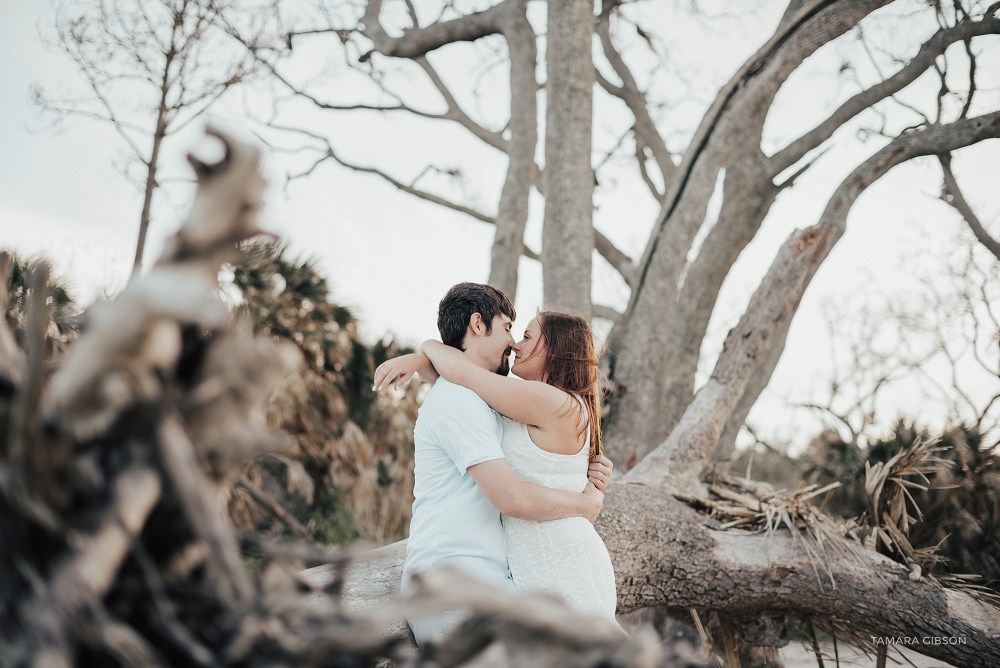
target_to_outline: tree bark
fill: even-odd
[[[730,462],[734,453],[736,438],[746,422],[747,416],[762,392],[767,386],[784,350],[788,333],[791,323],[791,318],[778,324],[771,342],[756,369],[750,377],[747,385],[725,425],[711,455],[713,462]]]
[[[549,0],[548,9],[545,160],[546,190],[542,249],[544,298],[546,305],[571,308],[590,319],[591,313],[591,269],[594,238],[592,219],[594,178],[590,160],[594,71],[591,53],[594,22],[592,3],[579,0]]]
[[[669,326],[669,332],[665,406],[663,417],[663,433],[667,434],[674,427],[693,397],[696,373],[702,346],[722,286],[741,252],[757,233],[778,192],[768,179],[761,179],[759,173],[760,163],[755,157],[763,158],[758,150],[757,155],[737,164],[727,165],[723,188],[723,203],[718,220],[708,233],[698,255],[689,266],[678,300],[677,311]]]

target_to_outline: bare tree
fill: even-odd
[[[832,566],[833,592],[817,581],[794,531],[769,544],[761,537],[721,532],[677,499],[698,507],[712,504],[716,457],[724,457],[780,358],[793,317],[815,273],[846,231],[847,217],[859,196],[891,169],[918,157],[947,155],[1000,134],[1000,111],[975,107],[975,57],[969,57],[968,88],[955,94],[946,87],[922,109],[894,97],[931,69],[946,74],[952,45],[967,44],[968,53],[1000,32],[999,5],[923,5],[896,19],[914,31],[932,26],[923,42],[891,57],[895,70],[863,85],[816,126],[770,153],[763,148],[764,123],[780,91],[808,58],[836,40],[862,39],[871,16],[894,4],[888,0],[789,2],[771,37],[722,86],[683,149],[671,151],[653,92],[640,83],[618,43],[626,29],[655,47],[656,41],[621,2],[607,0],[593,21],[605,62],[590,62],[600,89],[623,102],[633,119],[623,136],[633,142],[636,170],[660,209],[643,252],[634,259],[593,229],[593,249],[619,272],[631,293],[623,313],[592,305],[593,312],[612,318],[610,374],[616,384],[607,431],[607,449],[627,474],[612,486],[599,527],[616,562],[621,612],[649,605],[677,609],[704,607],[736,619],[784,614],[832,615],[898,636],[914,632],[979,638],[976,650],[921,648],[950,659],[983,666],[998,654],[996,611],[976,606],[975,618],[957,613],[953,594],[881,561],[860,576],[847,556]],[[310,103],[332,115],[371,111],[449,122],[508,157],[506,180],[496,216],[392,174],[387,168],[356,164],[340,156],[330,138],[320,129],[282,126],[280,112],[265,120],[272,130],[297,135],[319,154],[311,169],[327,160],[377,177],[408,193],[498,227],[490,282],[510,292],[516,285],[516,266],[521,256],[547,258],[565,229],[586,218],[582,210],[561,221],[546,214],[542,253],[524,248],[524,205],[531,185],[548,200],[592,191],[577,153],[556,157],[565,126],[546,125],[546,165],[535,165],[537,76],[532,25],[525,0],[504,0],[482,11],[463,13],[451,2],[428,22],[411,2],[394,14],[387,3],[371,0],[360,14],[330,11],[310,23],[283,28],[283,40],[262,46],[229,25],[230,35],[247,45],[290,97]],[[744,248],[756,235],[779,195],[813,167],[839,131],[869,109],[884,117],[881,127],[868,129],[880,146],[845,176],[817,221],[807,221],[786,240],[724,345],[709,379],[698,389],[694,380],[703,342],[722,285]],[[467,43],[478,43],[503,35],[509,60],[510,106],[507,123],[490,124],[473,116],[430,62]],[[296,42],[333,36],[351,68],[372,81],[381,101],[331,100],[313,85],[294,81],[283,65]],[[587,98],[571,87],[585,76],[562,63],[563,53],[578,53],[585,27],[547,26],[546,117],[551,120],[565,100]],[[378,599],[396,586],[401,546],[395,545],[357,581],[356,596]],[[385,73],[396,66],[426,77],[444,111],[432,111],[409,100]],[[568,289],[561,268],[542,266],[546,273],[545,296],[557,303]],[[577,142],[592,145],[581,116],[573,116]],[[579,269],[579,251],[567,247],[569,269]],[[707,215],[714,194],[721,202],[718,218]],[[567,90],[553,89],[555,72],[566,78]],[[562,157],[574,168],[555,181]],[[551,4],[550,20],[566,8],[560,3]],[[519,51],[513,34],[533,44]],[[587,312],[580,296],[566,299]]]
[[[47,266],[32,273],[24,353],[0,321],[0,427],[7,436],[0,451],[0,527],[11,548],[0,552],[0,657],[5,665],[69,665],[74,658],[95,656],[130,665],[302,664],[337,665],[351,657],[394,658],[408,665],[483,665],[476,656],[495,639],[506,641],[512,666],[678,665],[648,632],[626,639],[599,620],[577,616],[549,597],[508,597],[445,573],[429,573],[424,581],[428,593],[405,608],[386,604],[398,587],[405,543],[380,548],[346,570],[347,555],[306,545],[273,545],[249,538],[244,542],[264,556],[265,569],[252,574],[239,559],[240,540],[223,516],[218,497],[249,456],[283,447],[285,439],[263,427],[268,394],[303,362],[295,345],[247,334],[218,299],[215,276],[236,251],[233,240],[255,236],[263,186],[256,148],[223,137],[226,157],[215,165],[192,158],[200,182],[192,212],[149,274],[134,281],[117,299],[91,314],[91,321],[47,383],[44,377]],[[785,499],[761,486],[743,487],[721,477],[705,483],[713,495],[690,495],[697,481],[678,467],[702,468],[726,416],[708,404],[736,401],[753,369],[749,362],[801,296],[816,262],[842,234],[849,206],[869,183],[894,165],[923,152],[948,150],[1000,132],[1000,113],[912,132],[866,161],[841,185],[819,223],[789,238],[733,334],[709,386],[694,402],[712,417],[703,424],[683,418],[678,428],[685,436],[660,446],[610,488],[598,526],[616,563],[620,611],[656,605],[698,618],[706,612],[718,617],[730,665],[775,665],[787,614],[828,621],[839,628],[893,637],[962,639],[958,642],[920,644],[918,650],[954,664],[989,667],[1000,661],[1000,610],[968,589],[949,588],[858,542],[808,504],[809,495]],[[434,653],[418,654],[385,630],[410,611],[466,605],[480,613]],[[702,460],[676,455],[677,443],[700,445]],[[325,561],[331,564],[299,575],[295,566]],[[8,258],[0,253],[0,276],[7,273]]]
[[[785,614],[819,618],[832,616],[872,635],[897,637],[963,637],[967,645],[923,646],[917,650],[953,663],[987,666],[1000,657],[1000,612],[979,600],[963,614],[957,597],[968,596],[945,588],[867,550],[863,555],[831,545],[807,548],[800,529],[762,534],[729,531],[692,509],[716,507],[713,498],[731,501],[748,497],[720,487],[723,474],[713,473],[711,454],[732,410],[746,389],[768,344],[786,325],[820,263],[844,232],[847,215],[858,195],[895,165],[921,155],[932,155],[1000,134],[1000,111],[983,116],[920,129],[897,138],[858,167],[840,185],[817,224],[789,236],[738,325],[729,333],[717,367],[667,440],[641,459],[631,471],[609,486],[604,508],[597,526],[615,562],[620,613],[651,605],[677,611],[704,607],[728,618],[741,630],[761,623],[772,631],[755,630],[756,643],[773,646],[785,643],[773,629],[783,628]],[[348,578],[347,589],[352,604],[363,610],[387,599],[397,588],[406,545],[402,542],[378,550]],[[746,503],[756,514],[783,513],[765,507],[774,493],[762,490]],[[814,559],[819,553],[828,571],[819,573]],[[774,665],[777,655],[770,653],[767,665]],[[314,575],[325,580],[324,569]]]
[[[668,149],[670,115],[661,113],[664,92],[644,88],[620,46],[623,41],[656,49],[658,37],[639,23],[638,11],[615,0],[606,0],[592,23],[562,16],[574,3],[550,3],[546,36],[546,81],[539,83],[530,13],[524,0],[505,0],[482,12],[462,13],[456,4],[444,4],[440,15],[421,22],[414,6],[408,3],[406,13],[388,11],[382,2],[367,2],[362,16],[343,8],[328,11],[300,25],[281,25],[283,40],[263,46],[230,29],[276,77],[285,94],[333,114],[373,112],[405,115],[457,124],[476,139],[509,157],[497,215],[410,182],[383,169],[343,160],[325,134],[315,129],[282,126],[280,108],[266,122],[274,128],[303,137],[318,154],[316,165],[326,160],[379,177],[403,191],[497,226],[490,282],[511,293],[516,289],[517,262],[521,256],[542,260],[545,300],[611,319],[608,369],[615,386],[607,430],[608,450],[624,470],[669,437],[693,403],[702,345],[723,283],[743,249],[754,238],[781,192],[794,184],[838,140],[836,133],[868,110],[875,110],[884,123],[867,133],[883,143],[954,119],[965,120],[974,107],[976,44],[1000,32],[997,7],[975,3],[917,8],[894,20],[911,31],[930,34],[907,53],[890,53],[895,69],[865,83],[818,125],[769,154],[762,145],[765,121],[786,81],[812,55],[833,41],[857,39],[873,54],[865,28],[870,15],[887,11],[890,0],[789,3],[772,35],[734,74],[720,90],[682,151]],[[593,147],[588,72],[595,71],[596,89],[621,102],[632,118],[618,144],[632,143],[636,170],[660,209],[642,255],[633,259],[592,226],[592,194],[608,160],[581,169]],[[429,63],[463,43],[478,43],[502,34],[509,63],[510,107],[506,124],[478,119],[457,101],[463,97]],[[282,69],[296,42],[335,35],[350,69],[371,81],[382,100],[362,103],[324,98],[312,82],[300,83]],[[780,358],[791,319],[787,317],[761,351],[745,391],[730,409],[714,452],[722,459],[731,453],[736,435]],[[945,85],[924,111],[895,97],[931,69],[951,83],[946,67],[958,57],[948,47],[964,43],[969,64],[966,90],[953,91]],[[594,250],[611,265],[631,292],[625,311],[590,302],[587,251],[592,236]],[[408,100],[387,74],[396,70],[424,76],[445,110],[432,111]],[[527,249],[522,241],[531,185],[546,200],[542,251]],[[537,91],[544,88],[546,98],[545,169],[535,164]],[[592,24],[603,61],[582,46]],[[708,219],[708,204],[717,190],[722,204],[717,218]],[[880,72],[888,57],[871,56]],[[271,133],[275,145],[285,144],[281,136]]]
[[[128,158],[124,171],[144,194],[132,272],[133,276],[140,270],[156,190],[163,179],[159,172],[162,144],[169,134],[177,132],[204,113],[232,87],[249,77],[257,65],[245,50],[232,50],[215,27],[216,12],[229,8],[231,3],[212,0],[89,0],[85,2],[62,3],[56,7],[54,46],[72,61],[83,82],[78,91],[51,93],[35,86],[32,97],[40,109],[59,118],[77,116],[111,125],[124,144]],[[137,165],[142,176],[131,172]]]

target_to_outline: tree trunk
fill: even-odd
[[[580,0],[549,0],[548,7],[545,164],[546,190],[542,251],[544,300],[546,305],[574,309],[590,319],[591,313],[591,269],[594,240],[592,217],[594,177],[590,162],[594,73],[591,46],[594,27],[593,3]]]
[[[680,282],[687,264],[687,252],[705,221],[705,213],[720,169],[734,170],[733,181],[744,187],[731,187],[722,205],[726,215],[719,234],[711,235],[702,250],[708,260],[735,258],[754,234],[777,190],[760,149],[760,134],[766,114],[782,84],[804,59],[833,39],[843,34],[888,0],[857,0],[839,4],[819,3],[782,20],[775,35],[724,87],[699,128],[665,203],[639,267],[639,285],[634,289],[623,323],[613,372],[619,395],[612,405],[606,441],[610,455],[627,468],[666,437],[690,395],[703,333],[700,324],[709,320],[715,301],[704,296],[719,290],[713,287],[732,265],[709,270],[707,261],[692,277],[691,301],[685,304],[691,313],[682,318],[677,306],[682,296]],[[671,366],[671,327],[687,328],[686,316],[697,314],[690,328],[673,336],[687,342],[676,358],[677,368]],[[721,234],[728,225],[738,226],[741,232],[731,235]],[[747,196],[746,202],[729,198]]]
[[[727,166],[723,191],[723,205],[717,222],[708,233],[697,257],[688,268],[680,295],[675,316],[669,324],[670,335],[669,342],[664,422],[665,434],[670,432],[693,397],[695,380],[701,349],[720,290],[741,252],[756,234],[778,191],[767,178],[761,178],[759,160],[751,160]]]
[[[159,150],[166,133],[166,118],[165,99],[161,104],[156,129],[154,133],[152,148],[150,158],[147,164],[147,175],[144,194],[144,200],[140,218],[140,223],[135,256],[131,276],[136,277],[140,271],[151,213],[151,208],[154,192],[157,187],[156,178]]]
[[[712,460],[718,462],[730,462],[735,451],[735,441],[750,411],[763,391],[767,386],[784,350],[792,319],[787,319],[778,324],[771,342],[756,369],[751,376],[744,391],[726,424],[712,452]]]
[[[510,58],[511,106],[510,126],[511,136],[508,146],[509,160],[507,174],[501,194],[496,221],[496,233],[491,252],[491,264],[489,284],[501,290],[513,300],[516,296],[519,261],[524,248],[523,237],[529,209],[529,197],[535,170],[534,158],[537,141],[537,81],[535,75],[537,52],[534,33],[525,15],[525,4],[509,3],[500,21],[501,31],[507,41]]]
[[[169,113],[167,99],[172,86],[171,70],[177,51],[174,41],[178,30],[184,23],[185,6],[180,10],[180,15],[175,15],[168,51],[164,54],[165,59],[163,64],[159,103],[151,153],[147,166],[147,176],[135,257],[130,279],[139,275],[150,218],[153,194],[157,186],[156,179],[159,151],[167,132]]]

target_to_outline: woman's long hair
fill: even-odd
[[[545,382],[566,392],[580,396],[587,411],[590,436],[590,456],[603,453],[601,426],[599,370],[599,357],[590,325],[582,315],[568,311],[546,310],[538,313],[537,317],[545,347],[545,355],[542,368],[542,377]],[[578,407],[577,402],[571,400],[572,406]]]

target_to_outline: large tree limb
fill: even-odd
[[[846,32],[889,0],[847,0],[838,3],[814,2],[780,25],[772,38],[738,70],[729,83],[724,86],[696,132],[667,194],[637,269],[637,281],[611,349],[617,354],[611,373],[619,391],[612,405],[606,441],[609,451],[627,467],[667,434],[663,424],[654,418],[668,410],[666,386],[670,341],[662,336],[663,327],[675,318],[682,276],[687,263],[687,255],[700,229],[706,224],[706,213],[720,171],[749,171],[761,171],[759,136],[765,114],[782,84],[803,60],[822,46]]]
[[[710,454],[753,373],[757,368],[778,328],[793,315],[816,270],[845,231],[847,216],[853,204],[864,190],[895,166],[916,157],[951,151],[990,138],[1000,137],[1000,111],[944,125],[935,125],[898,137],[854,170],[838,187],[817,224],[792,234],[783,246],[760,286],[754,294],[740,323],[730,331],[712,376],[698,393],[669,437],[631,471],[626,479],[650,483],[666,482],[673,490],[692,495],[705,495],[700,479],[710,463]]]
[[[739,256],[759,230],[779,191],[758,167],[760,156],[758,152],[752,160],[728,165],[722,187],[723,202],[717,222],[711,227],[696,257],[688,266],[673,317],[669,324],[667,371],[663,417],[663,434],[668,433],[678,421],[693,397],[701,349],[722,286]]]
[[[670,333],[662,405],[655,411],[664,417],[660,432],[653,434],[658,440],[672,429],[692,398],[701,345],[721,287],[736,259],[756,234],[780,190],[788,186],[815,162],[816,157],[802,165],[779,185],[773,183],[773,174],[768,161],[759,150],[760,126],[749,122],[734,133],[734,123],[725,123],[716,136],[718,141],[726,140],[727,148],[722,208],[717,223],[711,227],[696,259],[688,266],[673,318],[669,320]],[[830,25],[818,27],[819,32],[827,31],[826,37],[818,38],[814,30],[788,44],[785,50],[793,55],[781,54],[768,63],[757,77],[748,83],[747,91],[734,99],[728,115],[736,120],[761,117],[773,99],[773,94],[804,55],[814,51],[819,40],[829,37]],[[740,425],[732,421],[721,440],[730,443]],[[758,392],[747,392],[739,410],[748,410]],[[842,32],[849,23],[841,23],[836,33]],[[901,79],[897,85],[905,85],[906,81]]]
[[[813,129],[770,157],[768,167],[772,175],[776,175],[792,165],[805,155],[828,139],[845,123],[876,103],[898,92],[922,75],[951,44],[978,36],[1000,33],[1000,19],[989,16],[980,20],[966,20],[953,27],[939,31],[921,46],[916,55],[899,71],[887,79],[855,95],[844,103],[829,117]]]
[[[776,58],[783,46],[800,30],[806,31],[810,24],[823,21],[821,14],[835,4],[835,0],[817,0],[803,7],[792,17],[784,17],[776,32],[752,57],[747,60],[719,92],[695,133],[681,163],[678,167],[678,175],[669,189],[646,249],[639,263],[639,284],[632,296],[625,318],[629,318],[634,305],[642,291],[651,260],[667,223],[680,200],[696,166],[708,146],[709,142],[732,100],[772,59]],[[858,15],[858,19],[892,0],[882,0],[878,2],[862,3],[861,11],[851,12]]]

